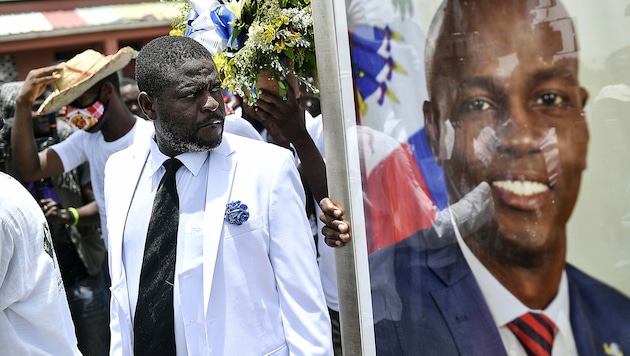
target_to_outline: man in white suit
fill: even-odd
[[[112,156],[107,163],[105,193],[110,235],[109,252],[112,286],[111,325],[113,355],[131,355],[134,351],[134,322],[151,208],[158,184],[165,171],[161,165],[166,159],[176,157],[184,164],[175,174],[179,201],[179,216],[173,288],[174,338],[178,355],[272,355],[331,355],[330,324],[315,258],[314,244],[304,212],[303,189],[290,152],[276,146],[223,133],[225,110],[221,95],[219,75],[209,52],[200,44],[189,38],[165,36],[151,41],[139,52],[136,62],[136,75],[140,91],[139,104],[146,117],[154,122],[155,134],[150,138]],[[172,335],[154,335],[158,340]]]

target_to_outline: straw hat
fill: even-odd
[[[58,73],[61,77],[54,81],[55,88],[54,92],[47,97],[38,110],[38,114],[42,115],[50,113],[58,110],[62,107],[69,104],[83,94],[95,84],[113,73],[125,67],[131,60],[137,52],[130,47],[123,47],[115,54],[106,56],[96,51],[89,49],[81,53],[64,63],[63,67]]]

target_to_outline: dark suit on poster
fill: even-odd
[[[451,228],[441,237],[437,237],[433,229],[421,231],[398,243],[370,255],[370,265],[378,268],[384,264],[393,264],[396,294],[402,305],[400,320],[377,320],[375,326],[377,355],[506,355],[505,349],[488,307],[473,274],[466,261]],[[630,300],[615,290],[588,276],[568,263],[565,269],[568,277],[570,306],[570,318],[577,349],[580,355],[605,355],[604,344],[616,343],[623,351],[630,350]],[[372,291],[373,295],[392,294],[378,288]],[[375,315],[387,315],[375,305]],[[386,300],[380,306],[388,305]]]

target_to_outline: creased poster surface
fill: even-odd
[[[630,110],[630,47],[623,34],[630,30],[630,8],[621,1],[605,3],[595,9],[584,1],[537,0],[481,1],[346,1],[357,120],[356,136],[360,154],[376,343],[379,354],[417,354],[419,349],[441,354],[525,354],[534,348],[553,349],[556,354],[609,354],[630,353],[630,229],[630,163],[627,159]],[[528,327],[546,330],[537,346],[522,340]]]

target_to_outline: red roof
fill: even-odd
[[[150,23],[154,22],[167,23],[180,14],[180,8],[172,3],[160,2],[147,2],[131,4],[119,4],[91,7],[77,8],[73,10],[64,10],[7,14],[0,15],[0,41],[9,40],[10,36],[14,35],[39,32],[40,33],[47,33],[70,28],[76,28],[89,29],[89,27],[104,26],[118,24]]]
[[[60,11],[44,12],[42,13],[55,29],[62,28],[67,28],[87,26],[89,25],[86,21],[81,18],[74,10],[70,10],[66,11]]]

